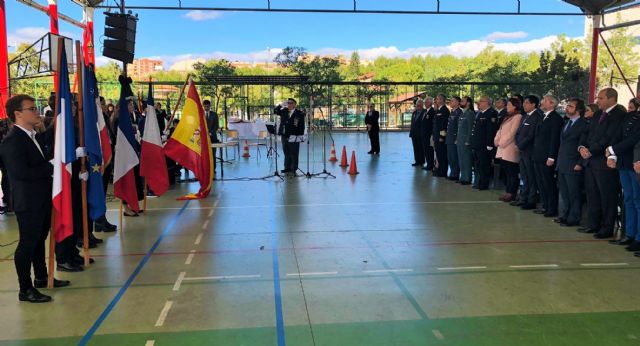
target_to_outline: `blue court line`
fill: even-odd
[[[275,216],[272,223],[273,228],[271,233],[272,247],[272,259],[273,275],[274,295],[274,299],[276,319],[277,343],[278,346],[285,346],[286,344],[284,328],[284,321],[282,309],[282,300],[280,282],[279,262],[278,251],[279,248],[277,240],[276,223]]]
[[[185,210],[190,201],[187,201],[180,210],[167,225],[158,238],[141,261],[109,304],[94,323],[78,344],[83,346],[87,344],[104,321],[108,316],[137,276],[146,264],[153,254],[163,239],[173,227],[181,215]]]

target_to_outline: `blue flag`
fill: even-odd
[[[89,176],[87,184],[87,197],[89,208],[88,212],[90,220],[96,220],[105,214],[106,210],[106,202],[104,192],[102,173],[102,152],[98,130],[98,113],[97,109],[98,105],[97,101],[99,96],[94,71],[90,66],[84,66],[83,81],[84,135],[85,145],[87,156],[87,169]]]

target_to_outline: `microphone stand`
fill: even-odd
[[[275,156],[274,154],[275,160],[275,170],[273,174],[264,177],[261,179],[266,179],[274,177],[276,177],[283,181],[285,180],[283,176],[279,173],[278,166],[278,155],[279,157],[277,150],[278,150],[277,141],[277,137],[278,129],[279,128],[275,127],[274,134],[273,133],[275,145]],[[276,124],[278,124],[277,121]]]

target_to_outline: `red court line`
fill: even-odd
[[[407,242],[393,243],[388,243],[377,245],[373,244],[373,248],[424,247],[451,246],[476,245],[508,245],[531,244],[569,244],[592,243],[601,243],[608,240],[588,239],[558,239],[556,240],[503,240],[481,241],[457,241],[439,242],[411,243]],[[294,250],[299,251],[327,250],[346,249],[368,249],[371,247],[362,245],[364,246],[316,246],[298,247],[294,248],[290,247],[284,247],[276,249],[279,251],[290,251]],[[271,249],[266,247],[261,250],[257,248],[243,249],[228,249],[212,250],[196,251],[195,254],[213,254],[226,253],[271,251]],[[110,254],[91,254],[92,257],[98,258],[121,257],[134,257],[147,255],[144,253],[131,253],[121,254],[114,253]],[[168,256],[189,255],[191,251],[178,251],[174,252],[155,252],[152,256]],[[0,262],[13,261],[13,258],[0,259]]]

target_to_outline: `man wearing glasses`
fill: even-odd
[[[12,190],[13,205],[19,228],[19,242],[14,255],[14,260],[20,287],[19,300],[35,303],[50,302],[52,297],[40,293],[36,288],[46,288],[48,274],[45,261],[45,241],[47,237],[50,225],[52,203],[51,199],[53,166],[45,157],[40,144],[35,137],[35,128],[41,121],[38,110],[34,103],[35,99],[27,95],[15,95],[6,102],[6,112],[10,119],[15,125],[0,145],[0,155],[7,169]],[[54,287],[60,287],[69,285],[69,281],[54,280]],[[35,276],[35,281],[31,281],[31,268],[32,262]]]

